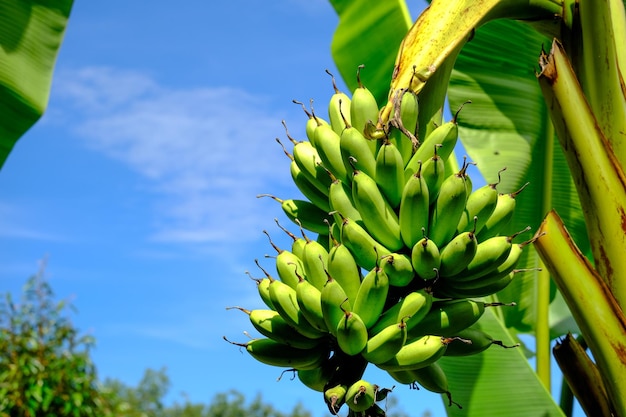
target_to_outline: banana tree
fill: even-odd
[[[74,0],[0,0],[0,169],[18,140],[43,114],[47,105],[55,61],[62,41],[72,6]]]
[[[536,370],[531,369],[521,350],[516,353],[490,350],[472,360],[447,358],[441,362],[450,379],[450,389],[464,408],[448,407],[449,415],[570,415],[569,387],[564,385],[560,407],[550,396],[551,343],[568,384],[588,414],[626,416],[626,322],[623,311],[626,300],[626,130],[626,89],[622,69],[626,67],[626,17],[623,0],[590,1],[586,0],[434,0],[414,22],[403,0],[381,2],[330,0],[340,19],[331,48],[335,63],[351,91],[358,85],[354,69],[364,63],[360,81],[373,91],[380,103],[388,103],[381,113],[380,124],[391,118],[394,94],[408,88],[419,97],[419,125],[417,139],[425,137],[441,120],[446,96],[453,112],[470,99],[471,103],[457,115],[461,142],[487,182],[496,182],[499,169],[506,167],[497,189],[506,194],[530,185],[518,197],[518,209],[509,230],[515,231],[529,225],[536,231],[535,250],[526,251],[520,267],[536,270],[519,278],[493,298],[517,302],[517,307],[484,316],[480,325],[505,341],[513,341],[522,333],[532,334],[536,343],[526,351],[536,357]],[[568,331],[579,335],[578,340],[568,336]],[[578,343],[589,347],[591,355]]]

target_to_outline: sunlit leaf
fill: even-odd
[[[53,70],[59,48],[62,42],[73,0],[0,0],[0,168],[18,139],[41,117],[47,105]]]

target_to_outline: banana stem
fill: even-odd
[[[623,258],[626,251],[626,175],[613,150],[600,128],[586,100],[576,76],[560,43],[555,40],[549,55],[542,55],[540,60],[541,72],[538,77],[558,137],[562,147],[580,199],[595,262],[599,275],[603,277],[622,307],[626,306],[626,263]]]
[[[550,211],[539,228],[534,246],[548,269],[562,294],[591,351],[601,375],[616,416],[626,416],[626,378],[626,318],[609,288],[590,263],[578,249],[555,211]]]

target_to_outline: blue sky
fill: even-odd
[[[278,0],[271,2],[210,2],[189,0],[172,8],[172,3],[158,0],[146,3],[111,0],[105,3],[76,1],[57,64],[47,113],[18,143],[0,174],[0,290],[17,292],[43,259],[47,259],[46,275],[58,297],[69,297],[78,309],[73,322],[98,340],[93,356],[101,378],[116,378],[134,386],[147,368],[166,368],[172,383],[168,401],[183,401],[182,392],[192,401],[209,402],[215,393],[237,388],[251,398],[260,391],[266,401],[287,412],[299,401],[317,417],[328,414],[321,396],[286,378],[276,383],[281,370],[258,363],[222,338],[245,341],[244,330],[252,331],[246,315],[225,306],[262,307],[253,281],[246,275],[263,276],[254,263],[255,258],[270,269],[273,263],[263,255],[274,253],[262,231],[266,228],[280,247],[288,247],[290,240],[275,226],[274,217],[293,230],[275,201],[255,198],[258,193],[270,193],[287,199],[299,195],[288,175],[289,162],[274,139],[286,137],[280,121],[285,119],[294,138],[304,138],[305,114],[291,100],[314,100],[322,110],[333,92],[326,68],[336,72],[328,49],[338,19],[327,0]],[[427,410],[441,416],[445,411],[440,396],[399,386],[397,393],[401,408],[419,417]],[[380,385],[393,385],[393,381],[381,373],[367,373]],[[425,3],[410,1],[414,18]]]
[[[328,47],[338,18],[326,0],[279,0],[272,2],[209,2],[189,0],[172,8],[172,3],[158,0],[146,3],[113,0],[105,3],[76,1],[58,60],[47,114],[19,141],[0,174],[0,289],[17,292],[43,259],[47,259],[46,275],[59,299],[69,297],[79,312],[72,317],[77,326],[98,340],[93,355],[101,378],[118,378],[129,384],[136,385],[146,368],[158,369],[165,366],[173,384],[167,399],[182,401],[181,391],[193,401],[209,402],[214,394],[235,388],[252,396],[261,391],[265,400],[287,411],[300,400],[316,417],[327,414],[321,396],[286,378],[276,383],[280,370],[260,364],[222,339],[223,334],[234,340],[246,340],[243,331],[252,329],[245,314],[224,309],[228,306],[261,307],[254,283],[244,271],[261,276],[254,259],[271,269],[271,249],[262,230],[266,228],[280,246],[290,243],[272,220],[277,217],[288,224],[276,202],[255,197],[262,192],[288,198],[298,195],[288,173],[289,162],[274,139],[285,137],[281,121],[285,119],[293,136],[304,139],[305,114],[291,99],[306,101],[313,98],[322,110],[334,90],[325,69],[335,70]],[[443,407],[438,396],[421,391],[402,394],[402,405],[417,417],[427,408],[439,415]]]

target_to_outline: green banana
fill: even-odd
[[[518,235],[530,229],[530,226],[525,229],[510,236],[495,236],[481,242],[477,246],[476,253],[473,259],[465,268],[454,275],[446,277],[450,282],[461,282],[470,281],[494,272],[500,268],[500,272],[506,270],[510,272],[516,264],[522,248],[518,246],[513,252],[511,252],[513,247],[512,240]],[[506,265],[502,266],[507,260],[511,256]]]
[[[466,206],[457,226],[457,234],[474,228],[477,234],[483,227],[495,209],[498,199],[498,193],[496,188],[500,181],[500,178],[498,182],[485,185],[470,194],[467,200]],[[498,179],[500,175],[506,168],[504,168],[498,172]],[[477,220],[473,221],[476,216]]]
[[[306,320],[315,328],[323,332],[328,332],[328,329],[325,323],[321,305],[321,291],[308,281],[301,276],[299,276],[300,279],[296,287],[296,300],[301,311]]]
[[[230,342],[224,335],[223,339],[232,344],[245,348],[248,353],[258,361],[268,365],[298,369],[315,369],[324,363],[328,357],[328,353],[327,349],[317,347],[309,349],[301,349],[290,346],[284,344],[268,338],[263,338],[253,339],[245,343]]]
[[[348,387],[343,384],[338,384],[334,386],[325,389],[324,394],[324,400],[327,405],[330,412],[334,415],[338,415],[338,412],[343,404],[345,404],[345,400],[346,394]]]
[[[344,291],[351,304],[355,300],[361,281],[361,270],[349,249],[343,243],[336,242],[334,246],[330,249],[328,257],[328,272],[331,277],[334,277]]]
[[[366,126],[368,122],[375,123],[378,121],[378,113],[379,111],[376,99],[372,92],[363,85],[360,78],[360,70],[365,66],[359,65],[357,72],[357,79],[358,87],[353,91],[350,108],[350,117],[351,123],[357,130],[363,134]],[[377,142],[373,140],[367,140],[367,143],[372,155],[376,155],[377,146]]]
[[[345,120],[349,123],[350,114],[351,100],[347,95],[338,89],[333,74],[327,70],[325,72],[331,76],[334,93],[330,100],[328,108],[329,120],[333,130],[338,136],[346,127]],[[347,116],[344,118],[342,114]]]
[[[364,276],[352,307],[354,312],[358,314],[365,324],[367,329],[371,328],[376,322],[383,311],[389,289],[389,278],[383,269],[377,265]]]
[[[275,310],[274,306],[269,295],[269,285],[272,280],[268,277],[262,279],[258,278],[254,278],[248,271],[244,271],[250,278],[256,282],[257,286],[257,290],[262,300],[267,307],[273,310]]]
[[[271,280],[269,287],[269,293],[272,303],[281,317],[299,333],[312,339],[318,339],[323,337],[325,333],[320,331],[311,325],[306,319],[298,305],[296,291],[292,288],[278,280]]]
[[[397,215],[381,192],[374,179],[361,171],[355,170],[353,175],[352,186],[352,195],[355,206],[361,214],[364,223],[367,230],[374,238],[391,251],[396,251],[401,249],[404,245],[400,235],[400,227]]]
[[[364,225],[361,215],[355,206],[352,197],[352,191],[349,185],[336,178],[332,183],[329,190],[329,199],[330,207],[335,218],[335,222],[341,224],[342,217],[346,217],[351,219],[363,227]]]
[[[391,251],[385,247],[376,240],[362,227],[352,219],[345,217],[341,223],[341,241],[350,251],[353,255],[359,266],[367,270],[373,269],[379,261],[380,257],[391,254]]]
[[[408,327],[413,327],[421,321],[429,311],[431,307],[433,299],[432,294],[425,289],[420,289],[409,293],[392,306],[385,310],[374,325],[369,330],[369,335],[375,335],[387,327],[399,323],[404,319]]]
[[[302,175],[308,179],[311,184],[317,188],[319,192],[327,195],[331,181],[325,169],[322,165],[322,161],[317,151],[310,141],[297,141],[290,137],[289,138],[293,144],[292,156],[294,161],[302,173]]]
[[[476,298],[490,296],[506,288],[512,281],[517,273],[530,271],[536,269],[514,269],[510,272],[496,275],[489,275],[483,279],[478,279],[465,282],[451,283],[441,288],[436,289],[435,293],[439,296],[455,298]]]
[[[438,149],[438,155],[445,161],[452,153],[456,144],[458,136],[458,126],[456,118],[435,128],[425,139],[420,145],[406,165],[405,170],[405,179],[414,174],[419,167],[419,161],[425,161],[434,156],[435,145],[441,145]]]
[[[437,362],[433,362],[427,366],[422,368],[412,370],[411,373],[417,383],[427,390],[435,393],[444,394],[447,396],[450,406],[454,404],[461,408],[459,404],[453,401],[449,389],[447,377],[442,367]]]
[[[436,361],[443,356],[450,340],[439,336],[427,335],[407,343],[399,351],[392,359],[380,364],[375,365],[384,370],[393,372],[410,370],[422,368]]]
[[[415,174],[410,177],[404,186],[401,199],[399,211],[399,220],[401,236],[405,245],[411,249],[424,235],[423,230],[428,227],[429,221],[429,190],[425,180],[421,173],[421,169],[418,169]]]
[[[279,313],[273,310],[263,309],[248,310],[240,307],[235,306],[226,309],[237,309],[247,314],[251,323],[256,330],[264,336],[286,345],[301,349],[306,349],[313,348],[320,345],[323,339],[311,339],[298,333],[281,317]]]
[[[450,342],[444,356],[468,356],[478,354],[484,351],[493,345],[497,345],[506,348],[511,348],[520,347],[519,343],[512,345],[505,345],[501,340],[495,340],[488,334],[482,330],[474,327],[469,327],[458,332],[457,333],[455,338]]]
[[[405,370],[403,371],[387,371],[388,374],[395,380],[401,384],[412,385],[414,384],[415,380],[410,370]]]
[[[411,260],[414,270],[419,277],[425,280],[436,278],[438,275],[438,271],[441,261],[441,255],[438,247],[432,240],[427,237],[423,237],[412,247]]]
[[[391,359],[405,344],[407,336],[407,331],[406,324],[402,318],[399,323],[391,324],[367,340],[367,342],[361,354],[368,362],[375,364],[383,363]]]
[[[454,300],[441,300],[433,302],[430,310],[417,326],[408,329],[408,339],[411,340],[425,336],[423,335],[455,336],[457,332],[474,324],[484,314],[485,306],[502,305],[501,303],[486,303],[481,301],[466,299],[456,299]]]
[[[404,177],[404,162],[399,149],[395,144],[388,140],[383,143],[378,151],[375,161],[375,177],[371,175],[369,176],[375,179],[379,189],[389,203],[392,208],[397,208],[400,204],[401,199],[405,182]],[[358,158],[354,166],[358,168]]]
[[[311,112],[308,111],[303,103],[296,100],[292,100],[293,103],[301,106],[304,112],[308,118],[307,122],[305,126],[305,132],[311,146],[316,147],[314,142],[315,138],[315,130],[319,124],[323,124],[328,125],[328,122],[319,117],[314,116],[313,106],[313,102],[312,98],[310,103],[311,107]]]
[[[421,167],[422,175],[425,180],[429,193],[429,204],[433,204],[439,195],[439,192],[446,177],[445,174],[445,160],[440,157],[435,150],[435,155],[424,162]]]
[[[304,247],[307,241],[303,238],[299,238],[288,230],[283,226],[280,223],[277,218],[273,218],[278,227],[288,235],[293,241],[291,248],[291,251],[297,258],[302,259]]]
[[[347,390],[345,404],[354,412],[359,413],[363,412],[371,407],[375,404],[375,400],[377,387],[374,385],[362,379],[352,384]]]
[[[275,245],[267,231],[263,229],[263,233],[268,237],[271,246],[276,250],[277,254],[275,258],[276,269],[280,280],[294,289],[297,287],[299,280],[297,273],[298,269],[302,273],[304,273],[304,267],[300,258],[290,251],[281,249]]]
[[[328,191],[325,193],[319,190],[303,172],[295,161],[292,159],[290,166],[290,172],[294,183],[301,193],[306,198],[322,210],[328,212],[330,209],[328,198]]]
[[[353,167],[366,173],[374,179],[376,175],[376,159],[368,144],[371,140],[366,139],[360,131],[351,125],[348,121],[344,119],[344,123],[346,127],[340,134],[340,146],[341,154],[344,166],[347,172],[351,172]],[[354,158],[352,162],[350,158]]]
[[[297,377],[303,384],[314,391],[323,392],[326,385],[336,370],[336,366],[333,360],[327,360],[320,367],[313,369],[301,370],[297,370]]]
[[[366,345],[368,340],[368,334],[366,325],[360,316],[355,312],[344,309],[344,313],[337,326],[336,335],[337,343],[342,352],[350,356],[355,356],[362,352]]]
[[[283,210],[287,217],[295,223],[300,224],[306,229],[319,234],[326,234],[328,229],[324,219],[330,220],[328,213],[322,210],[312,203],[306,200],[292,199],[284,200],[269,194],[259,194],[256,198],[269,197],[280,203]]]
[[[350,181],[349,172],[344,165],[341,153],[340,140],[340,133],[336,133],[330,126],[321,124],[316,129],[314,133],[315,135],[316,150],[324,166],[337,178],[347,183]]]
[[[457,235],[441,250],[439,274],[442,277],[449,277],[457,274],[469,265],[477,251],[478,244],[475,235],[471,230]]]
[[[351,308],[351,303],[341,285],[331,276],[329,276],[327,281],[321,292],[321,305],[323,318],[327,329],[334,336],[336,336],[337,328],[341,319],[344,315],[344,311],[341,307],[343,303],[349,311]]]
[[[429,219],[428,236],[438,247],[442,247],[450,241],[455,234],[458,222],[463,212],[468,195],[466,170],[468,165],[465,163],[459,172],[449,176],[442,183],[437,199],[432,205]]]
[[[513,216],[516,204],[516,198],[529,183],[526,183],[518,190],[514,192],[506,194],[498,194],[498,198],[495,209],[486,221],[483,227],[477,234],[477,240],[482,241],[499,234],[504,231],[506,227],[510,222]]]
[[[417,138],[418,116],[419,110],[418,97],[413,91],[406,89],[398,90],[398,92],[394,98],[394,117],[390,120],[390,124],[394,127],[390,133],[390,140],[399,150],[403,160],[403,167],[407,164],[413,154],[419,143]]]
[[[315,286],[320,292],[326,283],[327,279],[328,251],[321,243],[315,240],[311,240],[305,237],[306,243],[304,248],[302,262],[305,279]],[[328,225],[327,229],[326,233],[328,233]]]
[[[410,257],[406,255],[398,253],[392,253],[392,254],[381,257],[381,267],[387,275],[389,280],[389,284],[396,287],[405,287],[413,281],[415,274]]]

